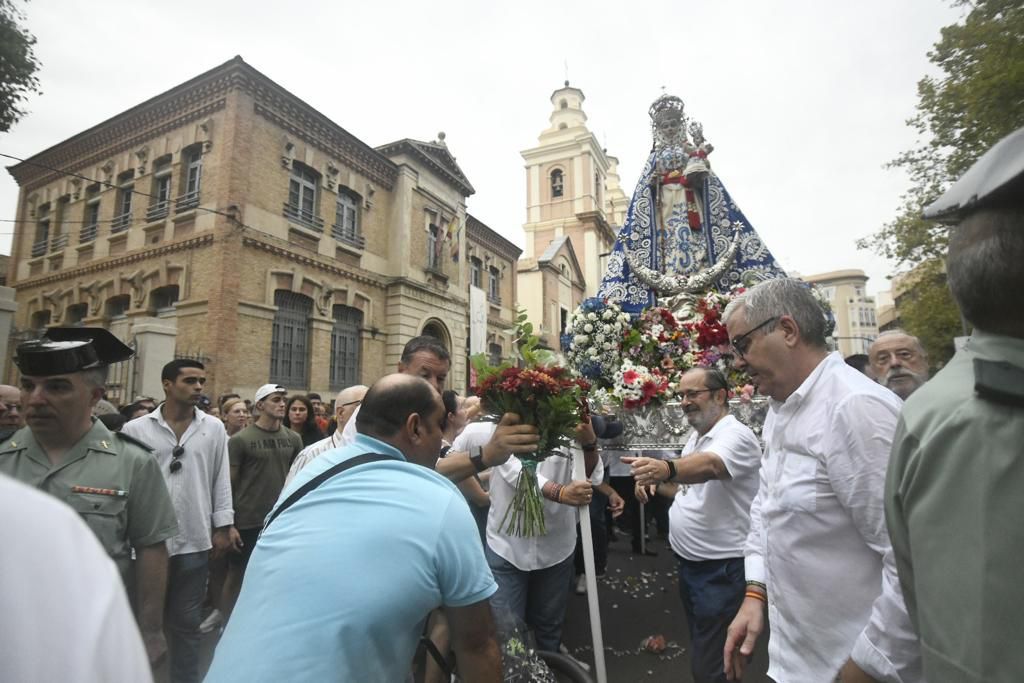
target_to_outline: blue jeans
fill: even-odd
[[[680,594],[689,625],[691,640],[692,670],[695,683],[726,681],[724,670],[723,653],[728,627],[743,602],[745,589],[744,559],[739,558],[699,561],[686,560],[678,555]]]
[[[200,634],[198,630],[202,617],[202,605],[206,592],[209,551],[170,556],[168,566],[165,623],[169,654],[170,680],[174,683],[199,683],[199,666]]]
[[[508,611],[533,630],[538,650],[558,652],[573,573],[573,553],[557,564],[541,570],[525,571],[519,569],[486,547],[486,557],[499,589],[490,599],[492,608],[500,614]]]

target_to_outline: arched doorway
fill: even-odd
[[[437,319],[431,318],[423,326],[421,334],[426,336],[430,336],[438,339],[445,348],[451,354],[451,337],[449,332],[444,323]]]

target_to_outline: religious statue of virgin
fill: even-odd
[[[650,106],[653,147],[633,195],[624,224],[619,233],[598,292],[599,297],[617,300],[625,312],[636,313],[658,303],[674,308],[678,300],[713,289],[725,292],[739,285],[786,275],[736,205],[711,167],[708,158],[714,148],[705,138],[702,125],[694,120],[687,125],[683,101],[678,97],[663,95]]]

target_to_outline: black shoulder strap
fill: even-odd
[[[353,457],[335,465],[309,481],[290,495],[271,515],[264,525],[261,535],[279,515],[294,504],[309,492],[315,489],[326,481],[350,468],[364,464],[386,460],[399,460],[395,456],[371,453]]]

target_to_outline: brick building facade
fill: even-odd
[[[17,290],[16,334],[23,338],[51,324],[105,325],[126,341],[136,341],[139,333],[163,335],[165,355],[200,355],[207,359],[210,394],[234,391],[246,395],[268,380],[326,395],[353,383],[369,383],[395,367],[404,343],[425,332],[439,337],[456,358],[448,385],[460,390],[467,385],[466,363],[470,262],[466,255],[478,251],[500,270],[486,330],[491,343],[508,355],[517,294],[514,273],[519,250],[466,212],[466,200],[475,191],[447,149],[443,134],[433,143],[404,139],[374,149],[241,60],[236,58],[9,168],[21,188],[8,284]],[[155,393],[151,371],[136,370],[132,392]],[[140,358],[138,363],[161,364],[170,358]]]

